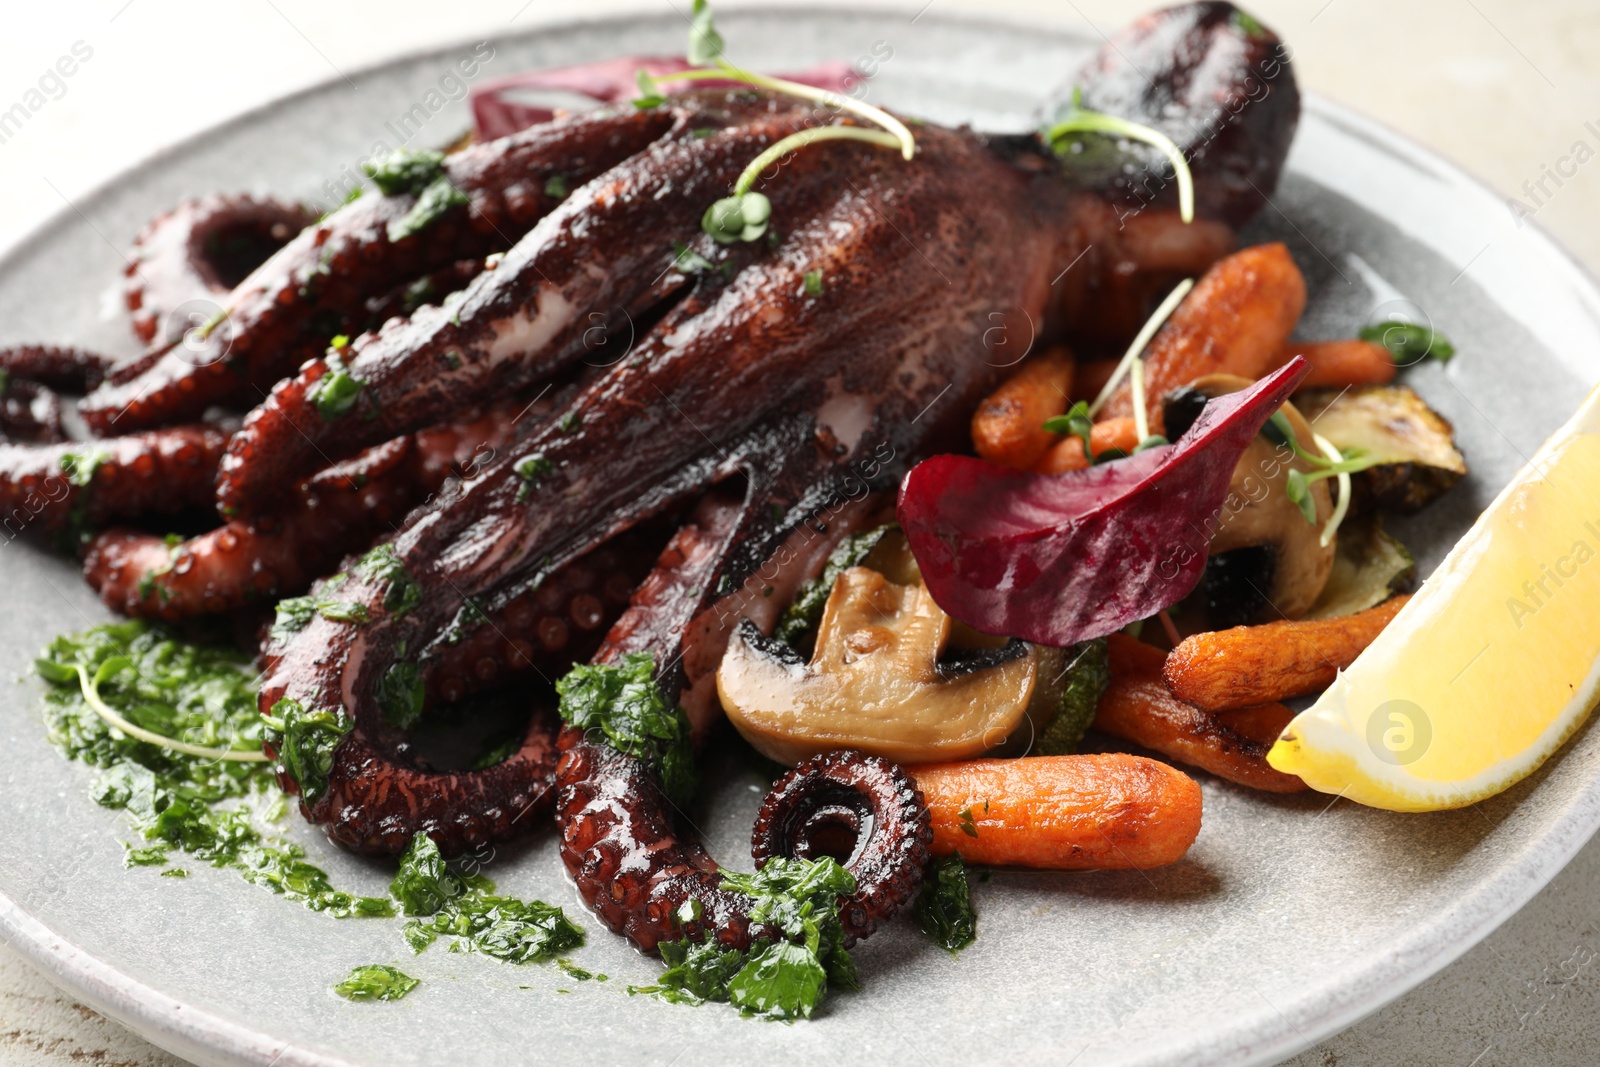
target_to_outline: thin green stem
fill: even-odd
[[[1185,223],[1193,222],[1194,213],[1194,190],[1192,174],[1181,149],[1169,138],[1158,130],[1114,116],[1086,110],[1076,110],[1049,128],[1045,135],[1046,143],[1054,147],[1059,139],[1071,133],[1098,133],[1140,141],[1155,147],[1166,155],[1174,170],[1178,185],[1180,214]]]
[[[238,762],[268,762],[266,754],[258,750],[241,750],[212,748],[179,741],[142,728],[128,721],[100,698],[98,690],[100,679],[98,673],[92,680],[82,664],[73,664],[80,678],[80,687],[86,703],[106,722],[128,736],[153,745],[199,758]]]
[[[1325,548],[1332,543],[1338,529],[1348,512],[1352,493],[1352,480],[1348,471],[1341,469],[1336,473],[1338,497],[1334,510],[1322,532],[1320,540],[1321,546]],[[1326,457],[1333,463],[1342,465],[1345,461],[1339,449],[1324,437],[1313,432],[1313,440]]]
[[[890,133],[847,126],[826,126],[809,128],[783,138],[758,155],[741,174],[735,183],[734,195],[742,195],[748,192],[765,169],[785,155],[811,143],[829,140],[855,140],[892,148],[898,147],[898,140]]]
[[[831,91],[743,70],[719,59],[717,68],[698,68],[654,77],[654,82],[683,81],[733,80],[820,103],[834,110],[844,110],[879,126],[893,137],[893,142],[875,142],[891,147],[898,147],[904,159],[912,160],[915,150],[915,141],[910,129],[886,111]]]

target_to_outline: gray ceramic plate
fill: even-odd
[[[126,826],[86,797],[90,771],[59,758],[42,737],[34,679],[0,689],[0,933],[75,995],[176,1053],[208,1063],[800,1062],[1257,1063],[1284,1057],[1373,1010],[1457,957],[1534,894],[1584,843],[1600,818],[1600,735],[1585,730],[1545,769],[1506,794],[1468,810],[1427,816],[1388,815],[1317,795],[1278,800],[1205,778],[1205,829],[1184,863],[1152,873],[1003,873],[975,887],[982,937],[957,960],[931,948],[907,925],[873,938],[859,953],[866,991],[831,999],[824,1017],[795,1027],[744,1021],[717,1006],[691,1010],[624,993],[659,970],[585,916],[547,838],[499,858],[490,871],[506,890],[567,905],[591,931],[576,960],[613,980],[575,984],[552,967],[515,968],[437,948],[413,959],[392,921],[332,921],[208,867],[179,882],[121,866]],[[1429,570],[1520,463],[1575,405],[1600,367],[1600,294],[1567,255],[1534,229],[1517,229],[1498,198],[1450,165],[1370,122],[1312,99],[1281,190],[1249,237],[1288,240],[1313,287],[1305,336],[1346,336],[1382,302],[1409,298],[1460,345],[1455,362],[1412,371],[1412,382],[1455,423],[1475,474],[1428,513],[1398,530]],[[360,93],[339,81],[244,116],[137,168],[49,223],[0,263],[0,341],[46,339],[131,350],[115,294],[123,248],[145,219],[188,193],[240,189],[311,195],[363,154],[469,50],[464,45],[359,73]],[[736,56],[759,69],[894,51],[873,83],[873,99],[940,121],[1023,129],[1046,92],[1067,79],[1092,42],[1071,31],[922,15],[806,11],[728,14],[719,20]],[[47,637],[107,618],[70,563],[13,542],[0,563],[0,670],[19,677]],[[488,75],[631,52],[677,52],[685,24],[671,14],[562,27],[499,42]],[[696,818],[726,862],[741,864],[760,781],[734,770]],[[401,1003],[350,1005],[329,992],[353,964],[397,962],[425,983]],[[388,876],[298,826],[291,829],[341,884],[379,892]],[[444,142],[467,123],[463,104],[430,117],[420,141]]]

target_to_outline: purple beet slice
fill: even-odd
[[[982,631],[1059,647],[1111,633],[1174,604],[1192,591],[1202,575],[1233,472],[1246,447],[1310,369],[1299,357],[1249,388],[1211,400],[1179,441],[1105,464],[1056,475],[1018,471],[969,456],[935,455],[908,472],[900,490],[898,516],[933,599],[951,616]]]

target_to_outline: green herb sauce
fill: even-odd
[[[629,988],[628,993],[647,993],[675,1003],[729,1002],[745,1015],[789,1021],[811,1017],[830,986],[857,990],[860,985],[856,966],[843,945],[843,932],[838,913],[839,899],[856,891],[855,878],[835,861],[827,857],[813,861],[775,858],[754,875],[722,871],[725,887],[753,898],[749,914],[753,924],[771,924],[790,940],[755,942],[748,951],[721,948],[713,942],[692,943],[686,940],[661,944],[660,951],[667,968],[656,985]]]
[[[976,941],[976,916],[972,903],[965,864],[959,854],[936,859],[915,904],[915,911],[921,930],[952,955]]]
[[[597,731],[614,749],[641,760],[654,769],[668,795],[681,803],[694,794],[695,778],[688,720],[681,708],[668,702],[654,681],[655,659],[646,653],[635,653],[624,656],[621,666],[585,665],[576,667],[556,683],[560,715],[569,725],[587,731]]]
[[[340,996],[353,1001],[388,1001],[401,999],[421,983],[393,967],[385,965],[367,965],[354,968],[344,980],[334,986],[334,991]]]
[[[124,811],[146,844],[129,848],[125,862],[131,866],[160,866],[174,849],[237,872],[250,881],[337,917],[392,915],[390,901],[337,891],[323,871],[306,862],[299,846],[272,837],[266,827],[286,810],[269,765],[197,758],[126,736],[106,723],[90,706],[84,688],[92,677],[98,697],[135,726],[185,743],[240,752],[259,752],[266,724],[258,712],[245,658],[176,641],[166,630],[137,621],[100,626],[80,634],[57,637],[36,662],[36,670],[49,685],[44,697],[44,716],[49,738],[65,755],[100,769],[90,794],[99,805]]]

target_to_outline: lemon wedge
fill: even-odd
[[[1266,757],[1273,768],[1302,777],[1311,787],[1371,806],[1398,811],[1429,811],[1464,806],[1502,791],[1535,770],[1583,723],[1596,701],[1600,677],[1600,395],[1598,388],[1494,501],[1382,634],[1322,696],[1289,724]]]

